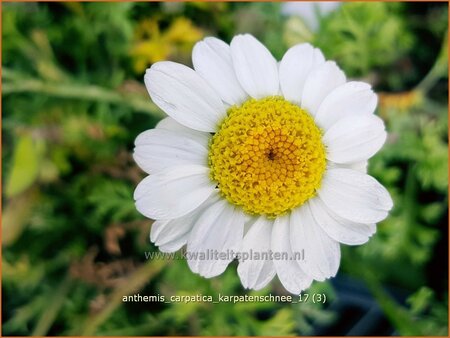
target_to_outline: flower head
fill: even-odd
[[[340,244],[356,245],[365,243],[376,230],[375,224],[386,218],[393,202],[384,187],[366,172],[367,160],[381,148],[387,138],[383,121],[373,114],[377,104],[377,97],[366,82],[347,81],[344,74],[334,62],[326,61],[321,51],[308,44],[301,44],[290,48],[278,63],[267,49],[252,35],[236,35],[229,45],[215,38],[207,38],[195,45],[192,56],[194,69],[172,62],[157,62],[146,72],[145,83],[153,102],[169,115],[154,128],[137,136],[134,157],[141,168],[149,174],[138,186],[135,192],[136,207],[143,215],[156,220],[151,229],[151,239],[163,252],[174,252],[186,245],[188,263],[191,270],[205,277],[220,275],[235,257],[229,253],[237,253],[239,261],[238,273],[244,288],[259,289],[268,284],[276,274],[287,291],[298,294],[315,280],[321,281],[336,275],[340,261]]]

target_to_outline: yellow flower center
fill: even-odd
[[[250,214],[260,214],[272,218],[285,213],[300,205],[313,196],[319,187],[326,166],[325,148],[321,140],[321,132],[309,114],[302,108],[279,97],[268,97],[260,100],[250,99],[240,106],[234,106],[229,109],[226,117],[221,123],[216,134],[212,138],[209,151],[209,163],[211,170],[211,178],[216,181],[222,195],[230,202],[241,207]]]

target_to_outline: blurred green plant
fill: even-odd
[[[363,2],[343,3],[341,10],[332,13],[327,17],[323,19],[314,41],[317,46],[321,48],[326,56],[337,61],[353,76],[363,76],[380,67],[392,64],[413,47],[413,37],[406,24],[401,3],[393,3],[377,2],[369,4]]]
[[[314,334],[317,326],[330,324],[338,318],[332,308],[311,303],[297,304],[263,303],[218,304],[194,303],[186,304],[122,303],[122,295],[137,293],[149,295],[244,294],[233,265],[220,277],[207,280],[191,273],[184,260],[145,261],[144,251],[156,251],[147,238],[150,224],[135,211],[132,195],[134,188],[144,175],[134,163],[130,154],[136,134],[157,124],[163,114],[149,99],[142,81],[143,71],[151,63],[164,58],[189,64],[192,44],[205,35],[214,35],[229,41],[237,33],[250,32],[262,40],[279,59],[293,42],[309,41],[322,48],[328,58],[335,58],[348,75],[368,79],[381,89],[379,114],[386,120],[389,138],[382,152],[370,161],[369,171],[389,189],[395,201],[395,209],[367,245],[355,248],[342,246],[342,271],[365,282],[399,334],[447,335],[447,264],[439,263],[440,253],[447,257],[448,169],[447,73],[448,71],[446,4],[347,3],[322,21],[316,34],[307,30],[299,18],[286,18],[280,15],[280,3],[69,3],[4,3],[2,16],[3,178],[2,242],[3,246],[3,335],[287,335]],[[400,304],[384,291],[383,284],[400,287],[411,295],[405,304]],[[339,298],[330,282],[314,283],[309,292],[327,293],[331,303]],[[254,295],[280,294],[284,292],[276,281]]]

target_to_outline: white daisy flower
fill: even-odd
[[[315,280],[322,281],[336,275],[340,262],[340,244],[356,245],[365,243],[376,230],[375,224],[386,218],[393,203],[387,190],[374,178],[366,174],[367,160],[381,148],[387,137],[383,121],[373,114],[377,104],[377,97],[367,83],[348,81],[334,61],[326,61],[321,51],[306,43],[291,47],[278,64],[266,47],[251,35],[236,35],[229,45],[218,39],[209,37],[195,45],[192,56],[194,69],[172,62],[157,62],[145,73],[145,83],[153,102],[169,115],[153,129],[143,132],[136,139],[134,157],[139,166],[150,175],[139,184],[134,194],[137,210],[146,217],[156,220],[152,226],[150,238],[163,252],[174,252],[186,245],[188,264],[192,271],[208,278],[221,274],[233,259],[229,252],[241,252],[237,271],[244,288],[261,289],[277,275],[286,290],[297,295]],[[255,259],[243,259],[246,252]],[[303,260],[295,255],[304,252]]]

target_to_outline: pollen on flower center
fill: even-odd
[[[326,164],[324,146],[321,140],[321,132],[307,112],[298,106],[280,97],[268,97],[260,100],[250,99],[240,106],[233,106],[228,110],[226,118],[222,121],[216,134],[212,137],[209,153],[209,163],[211,170],[211,178],[218,183],[221,194],[230,202],[241,207],[250,214],[260,214],[272,218],[282,214],[300,205],[313,196],[320,185]]]

